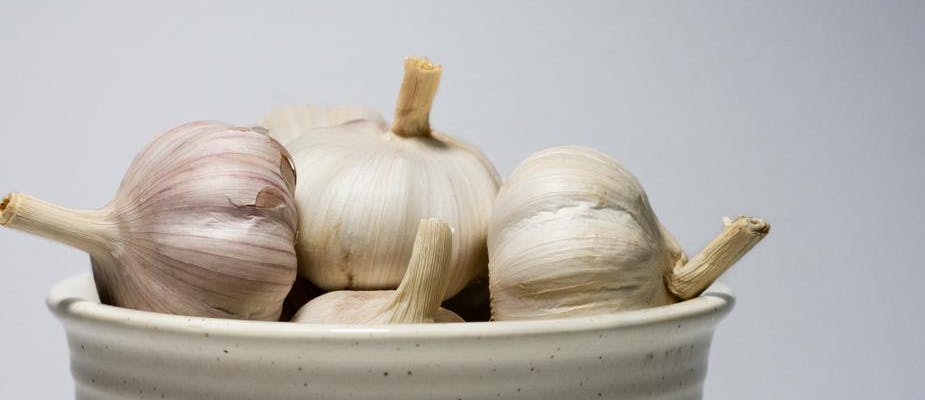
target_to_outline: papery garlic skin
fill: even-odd
[[[325,106],[303,105],[288,105],[275,110],[264,119],[264,127],[268,129],[276,140],[285,145],[299,137],[305,132],[320,128],[331,127],[358,120],[371,121],[385,126],[386,122],[380,113],[370,108],[357,105],[341,105]]]
[[[492,164],[477,150],[445,134],[430,131],[426,119],[430,105],[409,99],[407,93],[433,97],[424,87],[435,90],[439,72],[435,66],[410,63],[397,113],[412,131],[390,128],[382,117],[361,107],[344,107],[332,112],[330,107],[290,107],[275,111],[264,119],[263,125],[290,150],[299,175],[296,195],[300,221],[298,246],[301,275],[325,290],[355,289],[360,290],[395,289],[401,280],[410,254],[419,218],[439,217],[456,229],[455,242],[450,281],[446,296],[453,296],[475,277],[484,272],[487,261],[486,239],[488,219],[500,180]],[[331,121],[342,121],[340,125],[331,125]],[[427,108],[410,110],[406,107]]]
[[[487,263],[485,240],[488,219],[497,186],[493,170],[473,152],[445,138],[404,140],[371,121],[358,121],[336,127],[316,129],[289,144],[298,171],[302,171],[295,195],[299,201],[300,237],[298,244],[301,274],[323,289],[394,289],[402,279],[419,219],[431,216],[445,220],[458,230],[448,297],[460,291]]]
[[[503,185],[494,205],[488,236],[489,258],[489,281],[492,300],[492,316],[494,320],[546,319],[588,315],[669,304],[674,301],[665,287],[662,276],[676,266],[686,262],[686,257],[672,236],[662,227],[651,208],[644,190],[633,175],[609,156],[593,149],[576,146],[560,146],[540,151],[522,162]]]
[[[463,319],[453,312],[440,307],[448,282],[453,244],[453,230],[450,225],[436,218],[427,218],[419,222],[412,253],[405,273],[400,284],[396,290],[384,291],[336,291],[325,294],[310,301],[295,314],[292,321],[303,323],[339,323],[362,324],[407,323],[463,322]]]
[[[183,315],[263,320],[277,320],[282,303],[296,276],[297,264],[294,248],[297,220],[294,198],[295,174],[287,151],[272,138],[255,130],[214,122],[196,122],[177,127],[157,137],[137,156],[127,172],[113,201],[99,211],[74,211],[51,205],[21,194],[11,194],[0,216],[1,224],[73,245],[90,253],[94,277],[101,300],[107,304],[142,310]]]

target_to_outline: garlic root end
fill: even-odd
[[[698,296],[719,277],[768,234],[771,225],[765,220],[760,218],[740,216],[734,219],[724,218],[725,229],[715,238],[698,254],[692,258],[686,263],[671,270],[666,277],[666,285],[671,293],[679,300],[685,300]]]

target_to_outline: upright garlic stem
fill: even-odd
[[[724,230],[699,253],[685,264],[672,270],[666,278],[667,285],[672,294],[681,300],[686,300],[697,296],[713,283],[718,277],[734,264],[769,232],[770,226],[764,219],[740,216],[734,220],[726,220]]]
[[[118,237],[117,226],[109,220],[105,212],[95,211],[73,210],[54,205],[22,193],[13,193],[6,196],[0,203],[0,225],[26,232],[64,243],[84,251],[92,255],[98,255],[108,251]]]
[[[384,314],[390,315],[389,323],[417,323],[434,322],[434,317],[439,309],[448,284],[450,261],[452,250],[452,229],[448,224],[437,219],[421,219],[408,266],[400,285],[391,301],[385,309]]]
[[[436,91],[439,83],[442,67],[432,63],[428,59],[408,57],[405,61],[405,73],[398,98],[394,120],[391,130],[394,134],[404,137],[429,136],[431,131],[429,123],[429,114]]]

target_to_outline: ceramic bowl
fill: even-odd
[[[56,284],[49,293],[47,304],[65,327],[77,399],[223,399],[511,399],[700,399],[706,374],[708,354],[714,328],[733,306],[733,296],[724,286],[716,285],[701,297],[663,307],[598,316],[555,320],[450,324],[358,326],[242,321],[178,316],[138,311],[100,304],[90,275],[79,275]]]

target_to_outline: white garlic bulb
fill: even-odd
[[[674,303],[679,297],[696,295],[705,288],[704,279],[714,279],[767,233],[767,223],[749,218],[751,228],[733,234],[708,248],[712,255],[718,248],[724,256],[696,257],[697,264],[688,264],[686,256],[669,232],[659,223],[640,184],[630,172],[607,155],[592,149],[575,146],[561,146],[540,151],[521,163],[501,188],[493,210],[488,239],[490,260],[489,273],[493,320],[508,320],[558,318],[637,309]],[[677,271],[687,271],[685,283],[686,291],[679,296],[665,287]],[[742,241],[730,253],[729,238],[741,239],[743,231],[749,239]]]
[[[487,256],[485,240],[490,209],[500,183],[494,167],[479,151],[448,136],[429,129],[429,113],[442,68],[425,60],[408,59],[394,122],[390,129],[381,117],[362,107],[287,107],[273,112],[264,119],[264,126],[289,149],[300,176],[295,195],[300,216],[300,232],[297,245],[301,275],[325,290],[356,289],[364,290],[395,289],[401,280],[412,248],[418,221],[422,218],[435,217],[446,221],[456,229],[447,297],[454,295],[476,276],[485,271]]]
[[[142,310],[196,316],[266,320],[277,320],[284,299],[296,276],[297,265],[294,244],[297,220],[293,196],[295,174],[287,151],[277,142],[262,132],[215,122],[198,122],[180,126],[157,137],[134,160],[123,180],[116,196],[107,206],[95,211],[69,210],[17,192],[8,196],[0,204],[0,225],[32,233],[82,249],[91,255],[93,274],[101,300],[106,304]]]
[[[440,307],[447,286],[452,246],[452,230],[449,225],[437,219],[427,219],[420,222],[411,257],[404,277],[397,290],[355,291],[344,290],[327,293],[312,300],[300,309],[293,318],[293,322],[306,323],[338,323],[361,324],[453,322],[463,322],[462,318],[450,311]]]

